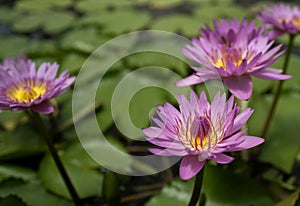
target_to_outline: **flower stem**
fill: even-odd
[[[42,134],[43,135],[44,135],[47,146],[50,153],[60,173],[69,192],[72,198],[75,205],[77,206],[81,206],[81,203],[78,195],[66,171],[60,159],[52,141],[52,138],[44,122],[39,114],[33,111],[29,111],[28,113],[30,117],[36,125],[40,130]]]
[[[265,135],[266,135],[273,117],[282,89],[284,80],[280,80],[282,81],[279,81],[278,85],[273,102],[272,104],[267,118],[262,131],[261,136],[262,137],[266,138]],[[292,50],[295,37],[296,36],[291,34],[289,37],[289,41],[287,51],[285,58],[284,64],[283,66],[283,70],[282,74],[286,74],[290,58]]]
[[[200,172],[196,175],[196,177],[195,181],[192,195],[189,203],[188,206],[196,206],[196,205],[199,200],[200,195],[202,186],[204,171],[204,167],[203,167]]]

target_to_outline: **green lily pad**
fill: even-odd
[[[83,55],[81,55],[77,53],[69,53],[63,60],[60,69],[61,71],[68,70],[71,75],[76,74],[77,74],[80,69],[85,61],[87,57]]]
[[[298,108],[299,107],[300,99],[287,94],[283,94],[280,99],[274,115],[273,120],[269,129],[269,132],[266,137],[266,141],[262,145],[262,150],[259,158],[261,161],[270,163],[287,173],[290,173],[298,151],[300,147],[299,138],[299,128],[295,126],[295,122],[300,122],[300,112]],[[250,107],[254,109],[254,113],[248,122],[249,134],[259,136],[261,133],[268,113],[270,109],[271,102],[274,98],[271,96],[267,98],[257,98],[253,101],[250,102]]]
[[[49,12],[37,13],[33,13],[29,15],[29,14],[22,16],[14,22],[12,26],[14,30],[18,31],[19,32],[28,32],[42,28],[46,33],[53,34],[58,33],[70,27],[72,24],[75,18],[71,13],[66,12],[52,11],[47,11]]]
[[[41,1],[37,0],[22,0],[17,2],[15,8],[17,9],[15,10],[26,11],[32,11],[39,12],[48,11],[49,9],[56,8],[65,8],[71,5],[72,4],[72,0],[63,0],[59,1],[45,0]]]
[[[0,149],[0,159],[4,160],[9,159],[26,156],[39,153],[44,151],[45,149],[44,139],[39,136],[32,128],[25,125],[20,125],[17,127],[19,128],[12,131],[6,132],[1,132]]]
[[[170,15],[172,16],[167,16],[156,20],[151,26],[151,29],[159,30],[164,31],[175,32],[182,33],[188,36],[198,36],[198,32],[201,27],[205,25],[206,19],[202,18],[197,19],[192,16],[184,15]]]
[[[30,49],[30,42],[25,36],[21,36],[13,35],[15,36],[7,37],[1,37],[0,46],[1,47],[0,54],[0,58],[4,58],[9,56],[12,57],[26,53],[27,53],[28,49],[29,47]]]
[[[98,12],[102,13],[105,10],[114,7],[114,8],[119,7],[131,6],[133,4],[132,1],[128,0],[125,0],[117,2],[108,0],[100,0],[102,1],[94,0],[85,0],[83,1],[78,1],[78,2],[75,7],[78,11],[87,13],[94,12]]]
[[[66,150],[64,154],[60,157],[68,174],[80,198],[85,198],[95,196],[101,196],[101,188],[103,177],[101,173],[93,168],[86,166],[87,163],[90,167],[90,163],[82,162],[87,160],[86,156],[83,157],[79,155],[73,156],[72,154],[68,155],[68,150]],[[42,161],[38,173],[39,177],[46,188],[56,194],[62,196],[66,198],[71,199],[70,195],[59,172],[50,155],[46,155]],[[85,154],[83,149],[76,151],[81,154]],[[70,152],[73,153],[72,146]],[[88,161],[91,162],[91,160]]]
[[[0,165],[0,176],[6,178],[1,178],[1,182],[4,180],[11,178],[17,179],[21,179],[25,181],[28,181],[36,179],[36,173],[32,170],[27,168],[14,165],[2,164],[4,165]]]
[[[99,24],[100,22],[103,26],[103,32],[107,34],[117,35],[120,34],[127,32],[136,31],[145,27],[150,20],[150,16],[146,13],[142,13],[137,11],[119,11],[117,12],[106,12],[102,13],[101,18],[99,18]]]
[[[256,205],[265,206],[269,206],[273,205],[271,200],[261,186],[252,180],[233,173],[231,171],[223,169],[219,167],[215,167],[206,165],[203,183],[203,188],[202,193],[204,193],[206,201],[205,204],[207,206],[237,206],[235,205],[243,206]],[[146,206],[170,206],[175,205],[180,206],[184,206],[188,204],[192,191],[195,177],[187,182],[182,181],[177,179],[173,180],[170,185],[165,186],[161,192],[151,198],[149,202],[146,203]]]
[[[299,198],[300,193],[300,189],[298,189],[289,196],[275,205],[276,206],[297,206],[295,205],[296,203],[296,202]]]
[[[0,197],[3,198],[8,197],[12,195],[14,195],[21,199],[26,205],[35,206],[51,206],[55,205],[64,206],[70,206],[74,205],[70,202],[60,198],[46,191],[45,189],[38,180],[25,183],[21,181],[12,179],[1,184],[0,185]]]
[[[65,49],[72,49],[88,53],[91,53],[109,39],[106,37],[101,36],[101,35],[97,30],[95,27],[89,27],[87,28],[80,28],[72,30],[63,35],[61,39],[60,40],[61,47]]]
[[[19,198],[15,196],[10,195],[10,196],[4,198],[0,198],[0,205],[4,205],[7,206],[5,205],[21,206],[26,206],[26,204],[22,202],[23,201]]]

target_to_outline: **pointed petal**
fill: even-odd
[[[43,103],[36,105],[32,106],[31,109],[36,112],[44,114],[49,114],[53,112],[54,112],[54,108],[50,102],[43,102]]]
[[[213,160],[218,163],[221,164],[227,164],[233,161],[234,159],[233,157],[226,155],[222,153],[217,153],[219,154],[214,154],[214,156]]]
[[[250,74],[258,78],[270,80],[285,80],[290,78],[293,76],[282,74],[281,73],[282,70],[268,68],[264,68],[266,69],[259,70],[252,73]]]
[[[164,156],[184,156],[188,154],[185,150],[183,150],[169,149],[171,148],[165,149],[149,148],[149,151],[154,154]]]
[[[198,155],[190,155],[183,157],[183,158],[180,165],[180,169],[179,173],[182,180],[186,180],[190,179],[198,173],[203,167],[206,161],[199,161],[198,159]]]
[[[250,76],[246,75],[242,76],[238,76],[234,77],[224,78],[224,82],[225,84],[228,88],[231,93],[238,98],[242,100],[246,100],[250,98],[252,94],[252,80]]]
[[[251,148],[263,143],[264,141],[264,139],[259,137],[251,136],[244,136],[244,141],[240,144],[232,148],[227,149],[225,150],[229,152],[234,151],[239,151]]]
[[[246,109],[235,118],[232,129],[228,135],[232,134],[239,130],[248,120],[252,114],[254,110],[253,110],[249,108]]]

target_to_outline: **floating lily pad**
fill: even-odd
[[[62,37],[60,41],[61,45],[62,48],[67,49],[73,49],[84,52],[91,53],[105,42],[109,39],[107,37],[103,37],[99,31],[94,27],[90,27],[88,28],[81,28],[75,29],[70,31],[64,35]]]
[[[13,24],[13,29],[19,32],[28,32],[39,29],[40,28],[44,29],[45,32],[51,34],[60,32],[70,27],[75,18],[74,17],[71,13],[65,12],[51,11],[53,12],[49,11],[48,12],[28,14],[20,17]]]
[[[256,205],[265,206],[269,206],[273,205],[271,200],[261,186],[252,180],[233,173],[231,171],[225,170],[221,168],[210,166],[206,166],[205,170],[203,186],[203,192],[206,198],[205,206],[237,206],[235,205],[243,206]],[[150,199],[146,206],[170,206],[175,205],[180,206],[184,206],[188,204],[190,197],[192,193],[194,178],[186,182],[177,179],[171,182],[171,184],[164,187],[162,191]]]
[[[13,180],[13,179],[0,184],[0,197],[3,198],[11,196],[9,195],[14,195],[21,199],[26,205],[35,206],[52,206],[56,205],[63,206],[72,206],[72,203],[63,199],[60,198],[46,191],[39,181],[40,180],[31,181],[27,183],[17,180]]]
[[[117,12],[104,12],[99,20],[99,24],[100,23],[104,26],[103,31],[104,32],[108,34],[111,34],[115,35],[120,34],[127,32],[139,30],[144,28],[150,20],[150,16],[146,13],[142,13],[137,11],[121,11]]]
[[[103,0],[100,1],[96,0],[86,0],[82,1],[78,1],[78,2],[76,5],[76,9],[79,11],[88,13],[93,12],[97,12],[101,13],[105,10],[113,7],[114,8],[119,7],[130,6],[132,5],[132,1],[128,0],[124,0],[116,2],[117,1]]]
[[[283,94],[280,99],[272,122],[269,131],[268,135],[266,136],[266,140],[262,145],[262,150],[259,159],[264,162],[267,162],[272,164],[286,173],[290,173],[298,151],[300,147],[299,136],[299,128],[294,126],[296,125],[294,123],[300,121],[300,112],[297,108],[299,107],[300,99],[286,94]],[[250,107],[254,109],[254,113],[248,122],[249,134],[256,135],[260,135],[262,130],[268,113],[270,109],[271,102],[273,99],[271,95],[269,98],[257,98],[253,101],[250,102]]]
[[[25,11],[38,11],[36,12],[44,11],[48,11],[49,9],[56,8],[65,8],[71,5],[72,4],[72,0],[62,0],[58,1],[46,0],[41,1],[39,0],[20,0],[22,1],[17,1],[16,6],[15,5],[16,10]]]
[[[151,27],[152,29],[159,30],[163,31],[176,32],[184,34],[188,36],[198,36],[198,32],[201,27],[203,26],[207,19],[201,18],[198,19],[192,16],[184,15],[173,15],[169,16],[163,17],[155,21],[154,22]]]

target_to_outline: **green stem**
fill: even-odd
[[[201,171],[196,175],[196,177],[195,181],[192,195],[189,203],[188,206],[196,206],[196,205],[199,200],[200,195],[202,186],[204,171],[204,166]]]
[[[267,118],[262,131],[261,136],[265,138],[265,134],[266,135],[273,117],[282,89],[284,80],[280,80],[278,85],[273,102],[272,104]],[[290,58],[292,50],[295,37],[296,36],[291,34],[289,37],[289,41],[287,51],[285,58],[284,64],[283,66],[283,70],[282,74],[286,74]]]
[[[52,141],[52,138],[44,122],[39,114],[33,111],[29,111],[28,113],[30,117],[36,125],[40,130],[42,134],[45,138],[46,143],[49,151],[60,173],[69,192],[72,198],[75,205],[77,206],[81,206],[81,203],[78,195],[66,171],[60,159]]]

